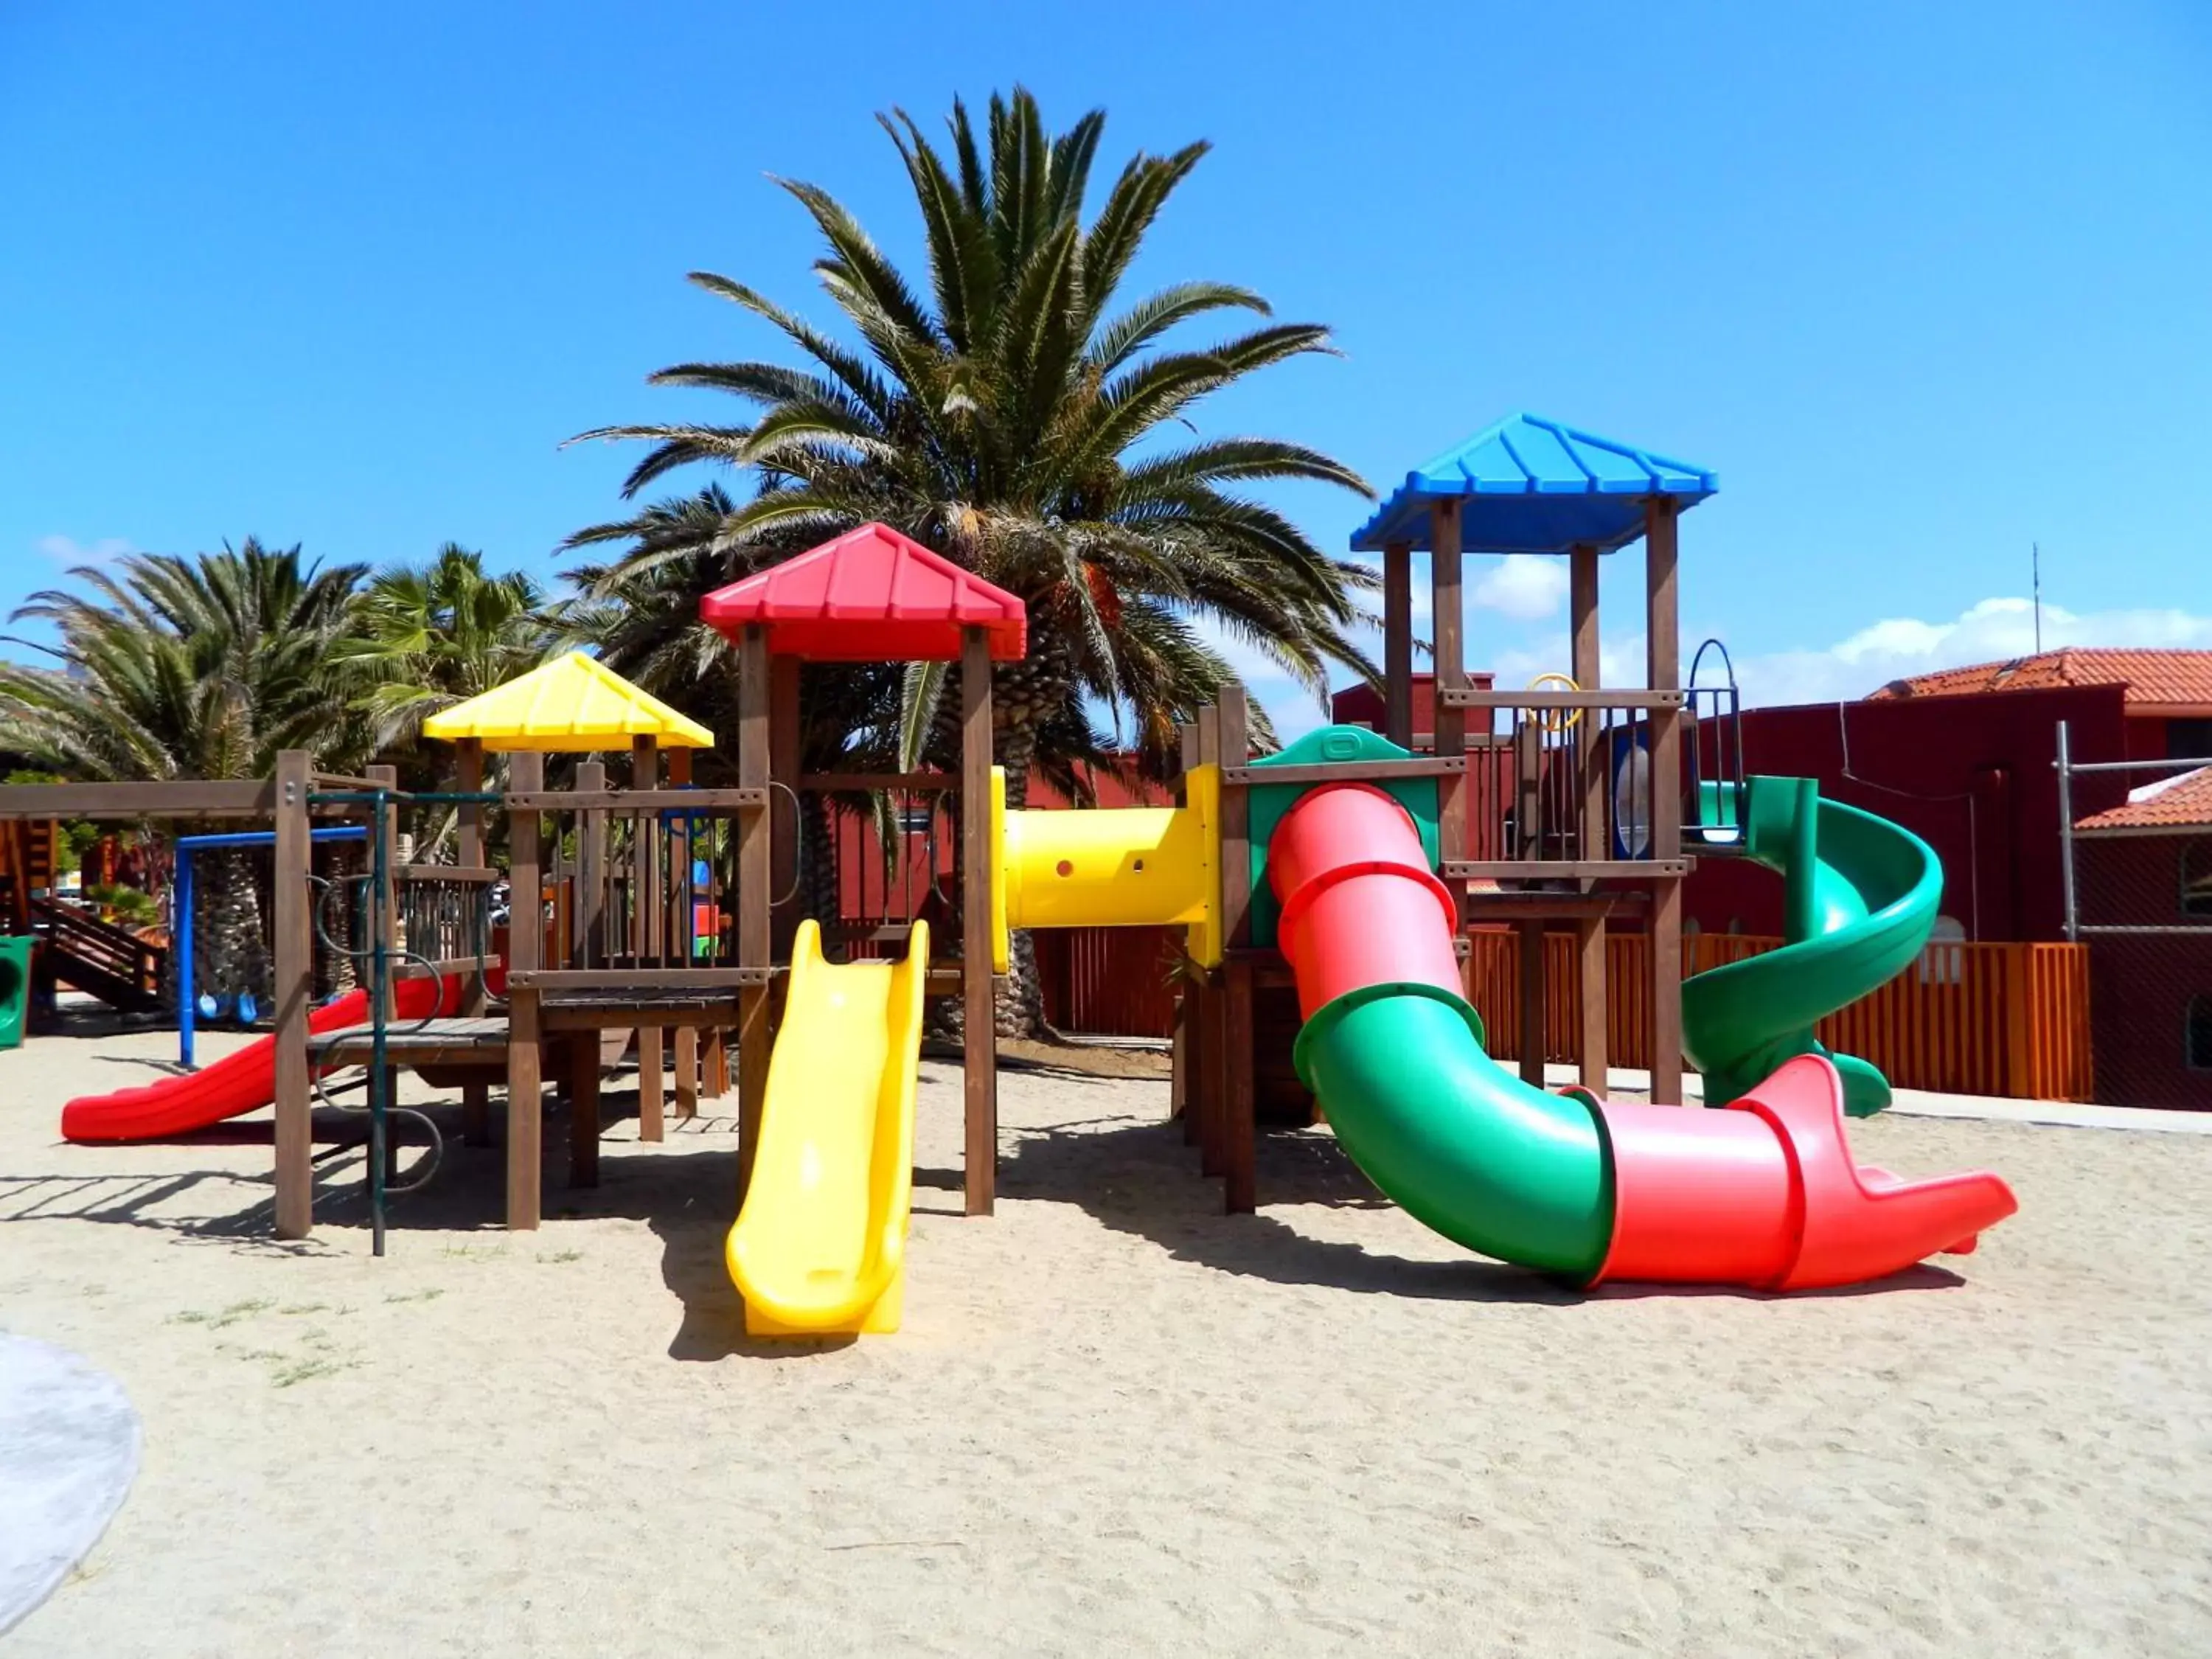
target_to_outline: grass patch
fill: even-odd
[[[336,1374],[354,1368],[360,1362],[339,1359],[316,1354],[274,1369],[270,1375],[271,1384],[277,1389],[289,1388],[301,1382]]]
[[[431,1286],[416,1291],[388,1293],[384,1299],[386,1304],[398,1304],[425,1302],[435,1299],[445,1293],[442,1287]]]
[[[302,1316],[331,1310],[328,1304],[318,1302],[288,1305],[276,1310],[281,1315],[289,1316]]]
[[[581,1260],[584,1255],[580,1249],[564,1249],[538,1258],[541,1264],[565,1264]]]
[[[204,1325],[210,1328],[221,1328],[271,1309],[276,1304],[270,1298],[255,1298],[233,1304],[216,1312],[197,1310],[182,1310],[170,1316],[169,1323]]]

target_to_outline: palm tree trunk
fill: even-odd
[[[1035,942],[1030,929],[1015,929],[1010,936],[1009,971],[998,989],[994,1013],[999,1036],[1036,1040],[1055,1036],[1046,1018]],[[994,699],[993,709],[996,751],[1006,775],[1008,811],[1025,810],[1029,779],[1034,754],[1036,726],[1032,708],[1024,703]]]
[[[243,848],[219,848],[198,860],[195,871],[194,971],[198,989],[227,999],[249,993],[266,1006],[271,983],[270,963],[256,874],[250,854]]]

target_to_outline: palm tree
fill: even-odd
[[[69,574],[85,591],[47,590],[32,594],[12,615],[48,621],[59,633],[63,671],[0,663],[0,745],[64,778],[88,782],[267,777],[281,749],[307,746],[331,769],[357,768],[373,750],[371,727],[356,712],[331,659],[349,624],[353,591],[363,568],[302,563],[300,548],[270,549],[250,536],[238,548],[196,556],[135,556],[111,567],[78,567]],[[268,965],[252,861],[234,851],[204,862],[195,973],[210,990],[267,992]]]
[[[814,268],[858,349],[730,277],[695,271],[693,282],[770,323],[807,361],[803,368],[763,361],[683,363],[659,371],[653,383],[726,391],[751,407],[751,418],[730,424],[625,424],[581,435],[652,442],[624,484],[626,496],[694,461],[752,471],[753,498],[678,533],[640,537],[610,579],[713,552],[767,563],[871,519],[887,522],[1023,598],[1030,614],[1030,654],[994,675],[994,740],[1014,805],[1023,804],[1040,733],[1092,698],[1121,704],[1177,672],[1184,683],[1231,676],[1202,627],[1248,642],[1319,699],[1332,663],[1376,676],[1351,637],[1370,572],[1322,553],[1292,521],[1239,487],[1291,478],[1371,493],[1349,467],[1305,446],[1256,435],[1162,440],[1209,395],[1278,362],[1330,349],[1323,326],[1270,321],[1203,348],[1171,349],[1165,338],[1182,325],[1224,310],[1272,316],[1257,293],[1220,282],[1182,282],[1125,304],[1116,295],[1150,227],[1208,146],[1132,159],[1086,222],[1085,196],[1105,118],[1095,110],[1060,137],[1048,137],[1035,99],[1021,90],[992,100],[983,133],[955,102],[949,161],[902,111],[883,120],[915,193],[927,239],[928,299],[883,254],[849,211],[817,185],[786,181],[828,243]],[[928,744],[946,675],[937,664],[907,677],[902,756],[909,764]],[[1138,729],[1158,745],[1158,724],[1140,717]],[[606,539],[605,526],[574,539]]]
[[[339,647],[335,660],[358,669],[365,683],[358,705],[374,722],[378,745],[387,750],[415,742],[425,719],[447,707],[485,692],[538,665],[547,644],[544,592],[525,572],[486,575],[482,554],[447,541],[427,565],[393,567],[377,572],[360,597],[351,638]]]

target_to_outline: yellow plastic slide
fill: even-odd
[[[747,1333],[759,1337],[892,1332],[900,1325],[911,1190],[913,1126],[929,944],[927,923],[914,923],[905,960],[832,965],[822,957],[819,927],[802,921],[795,940],[783,1020],[772,1052],[763,1119],[749,1193],[726,1241],[726,1265],[745,1302]]]

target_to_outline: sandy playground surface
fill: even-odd
[[[1609,1291],[1586,1298],[1461,1254],[1378,1200],[1322,1132],[1266,1138],[1258,1218],[1225,1218],[1165,1115],[1164,1083],[1030,1071],[1003,1078],[1003,1200],[994,1221],[959,1218],[957,1073],[926,1066],[906,1330],[857,1345],[770,1349],[748,1343],[720,1257],[733,1185],[732,1122],[708,1116],[653,1149],[616,1121],[596,1192],[550,1191],[548,1225],[534,1237],[498,1231],[499,1152],[455,1148],[431,1190],[404,1202],[386,1260],[369,1258],[355,1153],[331,1154],[314,1238],[287,1247],[270,1237],[266,1115],[189,1145],[92,1150],[57,1142],[63,1098],[146,1078],[175,1039],[151,1033],[0,1052],[0,1326],[77,1349],[123,1380],[146,1422],[145,1468],[118,1520],[74,1577],[9,1639],[15,1656],[915,1654],[2204,1655],[2212,1644],[2212,1139],[1896,1119],[1857,1127],[1863,1154],[1905,1173],[1987,1164],[2014,1182],[2024,1211],[1951,1272],[1925,1267],[1876,1291],[1793,1299]]]

